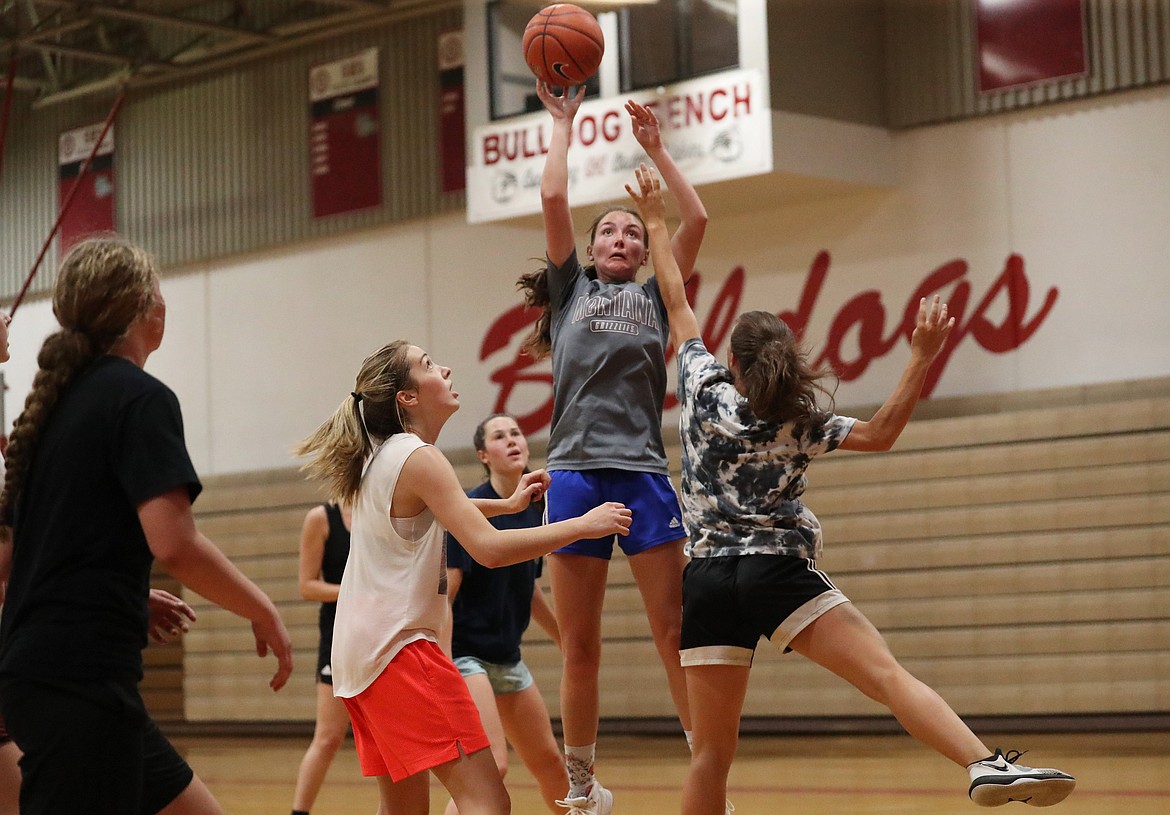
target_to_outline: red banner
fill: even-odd
[[[61,221],[58,235],[60,252],[65,252],[78,241],[93,234],[115,231],[115,205],[114,128],[110,127],[84,177],[79,177],[82,166],[91,153],[104,125],[100,123],[62,133],[59,138],[58,213],[62,212],[62,207],[75,183],[80,185]]]
[[[378,96],[378,49],[369,49],[348,59],[314,66],[310,71],[310,109],[309,156],[314,217],[323,217],[379,206],[382,202],[380,147],[381,141]]]
[[[1085,74],[1087,69],[1083,0],[975,0],[980,92],[985,92]]]
[[[438,61],[440,94],[439,103],[439,154],[441,169],[441,191],[445,193],[463,191],[466,187],[464,87],[464,64],[463,31],[447,31],[439,36]]]

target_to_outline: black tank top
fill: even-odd
[[[321,578],[327,582],[337,584],[341,582],[350,547],[350,532],[345,526],[340,509],[336,504],[331,503],[324,505],[328,523],[328,535],[325,542],[321,570]],[[321,641],[331,642],[337,603],[322,603],[319,617]]]

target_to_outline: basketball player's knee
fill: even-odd
[[[736,748],[734,744],[727,746],[716,744],[701,745],[696,743],[691,760],[691,765],[694,770],[705,776],[725,777],[729,771],[734,759]]]
[[[321,750],[327,755],[332,756],[336,754],[344,741],[346,733],[343,729],[341,732],[334,731],[321,733],[317,739]]]
[[[869,697],[883,704],[888,705],[891,699],[895,697],[908,679],[912,679],[908,673],[895,661],[891,660],[874,666],[866,673],[864,686],[858,686]]]
[[[595,672],[600,668],[601,647],[600,642],[564,641],[562,643],[566,671],[591,671]]]
[[[659,652],[674,651],[676,658],[681,636],[681,614],[657,615],[650,619],[651,633]]]

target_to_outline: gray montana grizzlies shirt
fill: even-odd
[[[552,312],[551,328],[554,405],[547,460],[549,470],[582,470],[608,468],[669,474],[661,433],[662,409],[666,388],[665,346],[669,335],[666,313],[655,278],[646,282],[606,283],[587,277],[574,252],[560,268],[549,263],[548,274]]]

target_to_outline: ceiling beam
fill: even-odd
[[[170,69],[163,73],[147,73],[148,66],[140,66],[120,83],[112,77],[47,95],[33,102],[33,108],[42,108],[64,101],[111,91],[117,87],[125,87],[131,90],[179,84],[192,81],[200,77],[248,64],[270,56],[288,52],[335,36],[384,24],[409,19],[444,10],[462,8],[462,0],[395,0],[392,6],[379,5],[377,14],[348,12],[324,18],[331,22],[315,30],[282,36],[274,42],[245,48],[223,57],[210,59],[189,65],[166,65]]]
[[[54,91],[60,89],[60,75],[55,61],[49,53],[40,50],[39,55],[45,75],[48,79],[49,87]],[[43,22],[32,0],[24,0],[26,14],[32,22],[35,29],[40,27]]]
[[[40,108],[50,104],[57,104],[80,98],[85,98],[104,92],[114,92],[124,89],[130,76],[129,69],[122,69],[113,72],[102,78],[80,85],[60,90],[39,98],[32,102],[32,108]]]
[[[388,10],[387,4],[378,2],[374,0],[315,0],[318,4],[327,5],[340,6],[357,9],[363,9],[373,11],[384,11]]]
[[[233,38],[256,43],[268,43],[277,40],[275,36],[263,33],[210,22],[201,21],[179,16],[160,14],[122,7],[115,7],[98,4],[87,4],[85,8],[93,15],[108,18],[120,19],[160,26],[179,28],[227,38]]]
[[[129,57],[123,55],[51,43],[34,42],[23,43],[18,47],[45,52],[54,53],[80,60],[117,65],[128,65],[132,62]]]
[[[7,43],[13,46],[30,43],[47,38],[67,34],[91,25],[91,21],[84,18],[79,18],[53,26],[46,27],[41,29],[34,29],[11,40]]]
[[[28,0],[32,3],[73,10],[83,14],[106,18],[119,19],[166,27],[181,28],[224,37],[233,37],[259,43],[267,43],[276,39],[272,35],[207,21],[198,20],[177,15],[156,13],[107,3],[78,0]]]
[[[18,75],[13,78],[13,89],[23,91],[34,91],[39,92],[43,91],[48,87],[48,83],[40,82]],[[7,74],[0,74],[0,89],[7,85],[8,79]],[[1,99],[3,94],[0,94]]]

